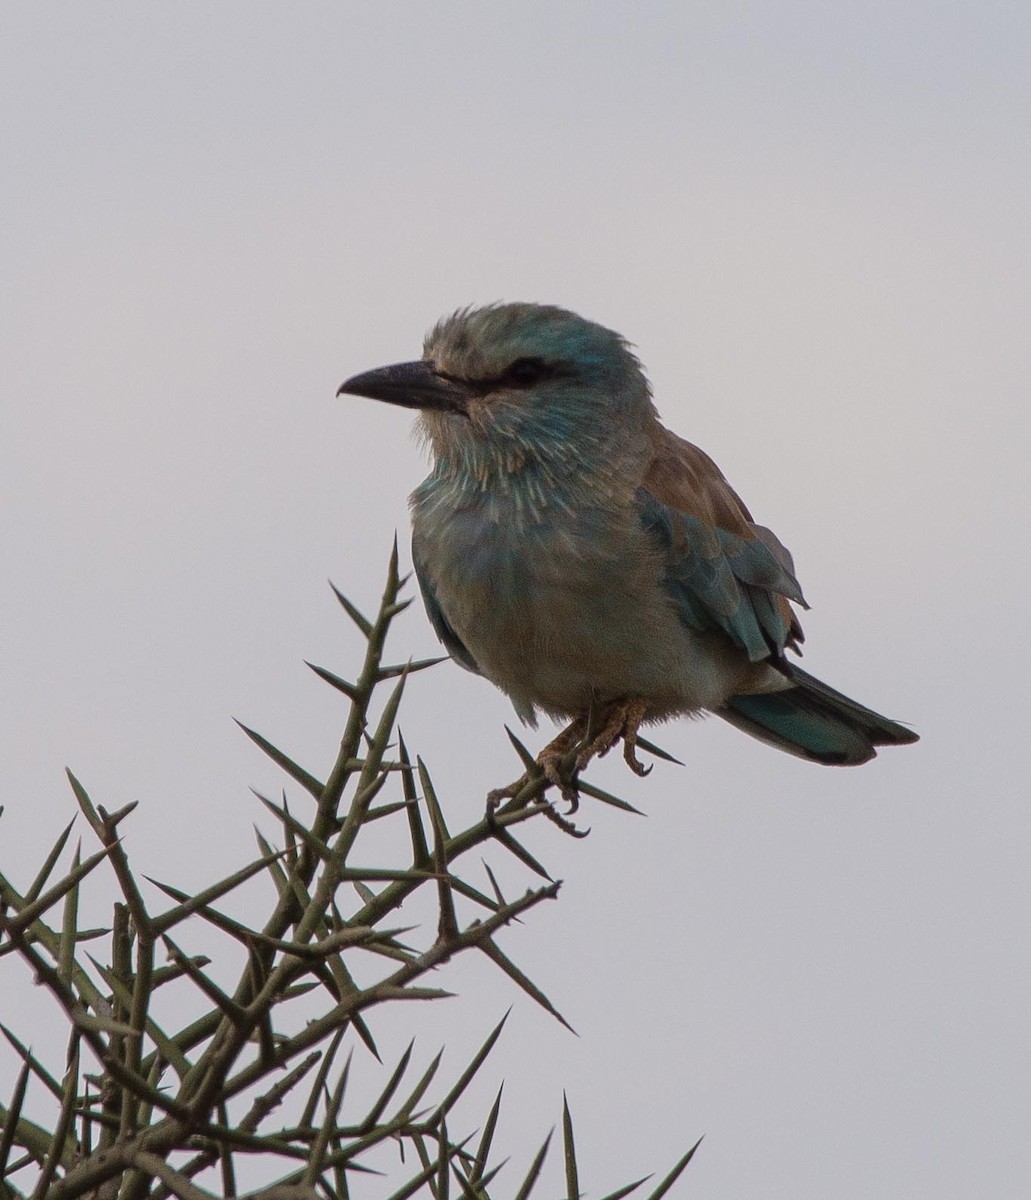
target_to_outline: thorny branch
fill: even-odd
[[[339,1122],[343,1109],[361,1104],[348,1094],[351,1054],[379,1054],[366,1014],[384,1002],[436,1000],[450,993],[422,979],[459,954],[479,949],[530,997],[563,1022],[548,998],[500,949],[495,937],[506,925],[557,893],[559,885],[512,831],[544,811],[570,832],[569,822],[544,803],[548,780],[513,737],[527,773],[516,790],[469,827],[451,834],[425,763],[412,759],[397,730],[397,714],[410,676],[440,660],[391,665],[383,657],[392,622],[405,608],[395,546],[378,612],[370,621],[337,589],[334,594],[365,640],[364,660],[353,683],[320,666],[312,669],[348,700],[347,718],[332,767],[323,781],[251,729],[244,730],[313,805],[307,818],[283,796],[282,804],[260,798],[281,825],[282,848],[276,849],[259,834],[260,857],[195,895],[151,880],[173,905],[154,912],[123,845],[120,830],[135,805],[110,814],[68,773],[77,804],[102,848],[47,887],[71,830],[66,828],[24,894],[0,873],[0,955],[18,956],[63,1012],[72,1034],[64,1078],[58,1081],[10,1030],[2,1030],[23,1064],[8,1104],[0,1103],[0,1198],[52,1199],[237,1196],[237,1159],[258,1154],[275,1181],[252,1197],[283,1200],[348,1194],[348,1178],[382,1167],[382,1148],[393,1142],[417,1167],[396,1195],[447,1195],[451,1179],[464,1195],[482,1197],[498,1168],[487,1167],[500,1095],[474,1152],[448,1134],[448,1117],[502,1032],[500,1024],[429,1117],[419,1108],[441,1064],[439,1056],[413,1085],[405,1085],[413,1048],[401,1055],[385,1087],[357,1119]],[[505,899],[489,866],[486,892],[455,869],[463,854],[495,842],[546,882],[513,900]],[[108,861],[121,894],[109,932],[78,928],[79,889]],[[189,954],[170,935],[195,928],[198,921],[245,954],[245,965],[227,989],[221,958]],[[398,823],[405,861],[388,868],[368,868],[360,858],[363,830],[381,820]],[[419,889],[432,889],[438,914],[436,937],[419,947],[408,940],[417,931],[387,924]],[[247,886],[264,877],[274,885],[271,909],[259,929],[221,910],[222,899]],[[50,1125],[27,1118],[25,1104],[39,1087],[59,1111]],[[111,948],[107,965],[82,947],[107,933]],[[629,810],[627,803],[577,780],[580,793]],[[269,1119],[280,1109],[301,1119],[273,1129]],[[334,1061],[346,1039],[352,1052],[334,1077]],[[528,1195],[540,1166],[535,1159],[519,1193]],[[202,1014],[184,1025],[180,1013],[200,1003]],[[216,1172],[220,1193],[197,1180]]]

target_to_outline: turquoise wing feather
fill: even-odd
[[[794,618],[781,597],[806,605],[801,589],[791,567],[789,555],[769,532],[754,525],[755,536],[750,539],[717,527],[661,502],[644,488],[638,488],[637,497],[642,524],[666,556],[665,585],[685,622],[697,631],[720,629],[755,662],[779,656],[799,639]]]

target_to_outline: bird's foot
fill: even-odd
[[[568,806],[568,815],[576,812],[579,806],[579,795],[576,778],[580,768],[579,754],[570,768],[569,759],[586,734],[587,720],[581,717],[576,719],[556,736],[537,756],[537,763],[549,783],[557,788]]]
[[[511,784],[491,791],[487,797],[486,815],[488,823],[492,823],[497,811],[504,801],[515,798],[529,785],[540,781],[542,776],[546,784],[557,788],[569,807],[567,812],[572,813],[578,808],[579,800],[576,784],[577,763],[569,761],[584,736],[587,723],[584,718],[578,718],[563,730],[537,754],[536,764]],[[536,799],[541,807],[552,808],[543,798],[543,791]],[[560,823],[563,819],[552,809],[549,814]]]
[[[652,770],[639,760],[636,753],[639,728],[647,712],[647,702],[639,698],[624,698],[608,705],[600,711],[576,718],[538,753],[535,765],[511,784],[491,791],[487,796],[486,819],[492,825],[499,807],[507,800],[514,799],[529,785],[544,780],[546,786],[554,786],[568,806],[565,816],[558,813],[544,797],[544,789],[534,800],[553,822],[572,836],[583,836],[567,818],[579,809],[578,775],[594,758],[603,756],[622,738],[624,745],[624,759],[634,773],[643,777]]]
[[[539,810],[563,832],[570,836],[579,839],[585,838],[589,834],[590,829],[579,829],[567,815],[560,814],[555,807],[543,796],[538,803]],[[571,807],[569,811],[574,811]]]
[[[625,698],[611,704],[603,712],[601,729],[581,748],[576,761],[576,770],[580,771],[595,757],[603,757],[621,738],[624,743],[624,759],[634,773],[643,777],[650,773],[652,767],[644,765],[638,758],[636,752],[639,728],[647,712],[647,702],[639,698]]]
[[[489,828],[497,828],[496,814],[504,801],[513,798],[521,792],[528,783],[540,780],[541,770],[526,773],[513,783],[502,788],[492,790],[487,797],[485,818]],[[560,829],[565,833],[576,838],[584,838],[590,830],[581,830],[565,815],[561,814],[542,791],[531,803],[533,808],[541,812]],[[559,778],[556,784],[569,804],[568,813],[574,812],[578,806],[578,797],[575,787],[575,782]]]

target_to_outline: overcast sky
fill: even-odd
[[[427,1058],[446,1040],[453,1065],[515,1003],[491,1079],[507,1076],[505,1144],[524,1163],[569,1096],[588,1195],[667,1165],[702,1133],[707,1139],[676,1193],[701,1200],[1023,1197],[1031,1193],[1028,924],[1028,397],[1031,314],[1031,10],[1026,3],[413,3],[248,4],[7,5],[0,20],[2,425],[0,431],[1,866],[25,882],[73,810],[65,763],[108,808],[140,801],[126,834],[138,868],[191,888],[252,855],[253,785],[273,794],[282,781],[230,722],[237,715],[317,769],[335,750],[341,708],[301,659],[348,673],[360,651],[324,580],[373,607],[395,528],[408,558],[406,496],[426,470],[406,412],[333,394],[346,375],[418,354],[425,328],[458,305],[508,298],[560,303],[621,331],[637,345],[667,424],[711,453],[753,510],[792,550],[808,598],[806,668],[917,730],[924,740],[856,770],[825,770],[771,750],[715,720],[668,726],[660,741],[686,763],[638,780],[608,761],[593,776],[648,812],[645,820],[592,809],[582,844],[542,827],[530,840],[565,884],[560,899],[502,940],[580,1032],[569,1036],[484,962],[449,977],[462,996],[419,1016],[419,1049]],[[502,729],[512,710],[490,685],[447,664],[413,682],[404,731],[432,768],[452,826],[468,824],[517,767]],[[49,1019],[8,958],[0,962],[3,1019],[21,1030]],[[437,644],[420,607],[398,624],[396,656],[433,654]],[[0,1097],[9,1095],[16,1067],[0,1047]]]

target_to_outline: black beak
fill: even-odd
[[[394,364],[359,374],[345,381],[338,390],[337,395],[350,394],[379,400],[405,407],[468,415],[468,402],[475,393],[471,387],[461,381],[445,377],[437,373],[429,362],[419,361]]]

